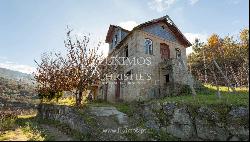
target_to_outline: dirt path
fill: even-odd
[[[29,140],[27,136],[24,134],[22,130],[18,128],[19,129],[14,130],[10,130],[3,133],[5,134],[1,134],[0,137],[0,141],[27,141]]]
[[[39,125],[44,129],[46,129],[49,134],[52,135],[55,141],[73,141],[74,139],[65,134],[56,128],[55,127],[43,124]]]
[[[0,134],[0,141],[26,141],[30,140],[31,133],[24,133],[24,131],[19,128],[12,130],[7,131],[2,134]],[[53,141],[74,141],[74,139],[60,131],[56,128],[55,127],[44,124],[42,124],[39,126],[46,130],[46,134],[47,133],[51,136]],[[42,139],[39,140],[43,140],[43,137]]]

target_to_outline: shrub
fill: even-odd
[[[15,125],[15,121],[17,118],[17,114],[13,112],[9,111],[4,111],[0,113],[0,131],[4,131],[8,130],[13,129]]]
[[[179,95],[192,95],[192,91],[189,85],[183,85],[181,88]]]

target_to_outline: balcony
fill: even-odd
[[[172,68],[174,64],[175,65],[178,64],[178,60],[174,58],[169,58],[171,59],[165,59],[161,62],[159,63],[159,67],[162,69],[167,69],[167,70]]]

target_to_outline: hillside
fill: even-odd
[[[27,83],[32,84],[33,80],[33,76],[30,74],[23,73],[18,71],[14,71],[9,69],[3,68],[0,67],[0,77],[13,80],[20,81],[20,80]]]
[[[23,73],[16,71],[11,70],[3,68],[0,68],[0,103],[9,104],[9,102],[24,102],[26,103],[32,101],[35,97],[35,85],[33,79],[32,75]]]

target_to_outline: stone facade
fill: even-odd
[[[137,29],[135,28],[130,33],[122,34],[127,36],[122,36],[121,31],[126,32],[119,27],[115,27],[110,37],[110,41],[107,41],[110,45],[109,57],[127,57],[123,64],[115,67],[112,73],[112,79],[100,85],[99,93],[98,97],[110,101],[125,100],[123,101],[144,100],[155,98],[164,97],[164,96],[176,94],[182,85],[190,85],[192,84],[188,78],[189,74],[186,70],[186,49],[188,46],[181,41],[173,31],[169,28],[169,24],[163,20]],[[145,48],[145,40],[150,39],[152,42],[152,49],[151,53],[146,53]],[[121,77],[118,82],[116,78],[119,75],[126,75],[129,79],[126,80]],[[167,55],[162,50],[167,48]],[[114,39],[117,42],[114,45]],[[117,39],[113,38],[117,36]],[[137,62],[130,62],[135,61]]]

